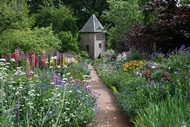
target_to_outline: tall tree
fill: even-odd
[[[126,35],[126,39],[123,43],[128,43],[125,45],[132,45],[138,49],[147,49],[151,52],[158,50],[162,51],[164,53],[168,53],[168,50],[174,50],[184,44],[189,47],[190,43],[190,7],[189,9],[190,1],[188,4],[184,1],[180,1],[182,2],[180,4],[178,0],[162,0],[158,1],[154,1],[149,5],[151,6],[146,6],[146,11],[147,9],[150,13],[153,12],[157,14],[155,20],[155,21],[145,24],[138,24],[134,26],[131,32],[127,37]],[[178,5],[181,4],[180,6]]]
[[[74,0],[61,0],[63,4],[64,4],[71,7],[73,10],[74,14],[77,18],[77,26],[80,28],[84,27],[83,26],[92,14],[96,14],[97,18],[100,19],[100,17],[102,14],[102,12],[108,9],[108,5],[107,0],[76,0],[78,1]]]
[[[27,8],[27,4],[26,4],[25,0],[11,0],[13,1],[7,0],[1,0],[0,3],[0,33],[8,29],[24,29],[31,26],[34,22],[34,18],[32,17],[28,17],[28,12],[29,12]]]
[[[78,32],[78,28],[77,28],[75,19],[71,10],[67,7],[63,5],[59,5],[59,7],[51,6],[44,7],[40,10],[39,11],[36,15],[36,20],[37,26],[42,27],[46,27],[52,25],[52,27],[55,32],[56,33],[60,33],[62,31],[71,31],[74,37]]]
[[[125,47],[119,43],[119,40],[123,40],[124,39],[124,35],[129,32],[130,29],[133,24],[140,21],[144,18],[139,6],[139,0],[110,0],[108,1],[109,5],[109,10],[103,12],[102,18],[108,22],[107,26],[108,32],[108,47],[111,48],[115,49],[119,51],[122,51],[122,47]]]
[[[60,41],[54,34],[51,27],[45,28],[30,28],[34,25],[35,19],[31,14],[29,17],[29,12],[27,4],[24,0],[1,0],[0,3],[0,48],[1,46],[0,52],[0,56],[3,55],[11,53],[14,49],[20,47],[21,50],[24,51],[37,50],[35,51],[39,52],[46,49],[53,48],[58,48],[60,43]]]
[[[29,9],[31,14],[36,13],[44,7],[54,6],[55,8],[59,8],[60,5],[65,5],[70,8],[71,8],[74,14],[74,15],[77,19],[77,24],[78,28],[82,28],[84,24],[85,24],[88,19],[93,13],[96,14],[97,18],[99,19],[102,14],[102,12],[108,9],[108,5],[107,0],[26,0],[28,4]]]

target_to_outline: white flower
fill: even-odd
[[[3,59],[0,59],[1,62],[6,62],[6,59],[2,58]]]
[[[44,111],[44,107],[39,107],[41,108],[41,112]]]
[[[64,121],[66,122],[70,122],[70,118],[69,118]]]
[[[68,108],[64,108],[68,111],[71,109]]]
[[[66,75],[70,75],[70,73],[66,73]]]
[[[72,113],[70,113],[71,118],[72,117],[74,117],[76,116]]]
[[[13,58],[10,59],[11,62],[15,62],[15,59]]]
[[[10,65],[10,63],[8,62],[6,62],[6,65]]]
[[[60,92],[59,94],[58,92],[57,97],[61,96]]]
[[[83,93],[79,90],[77,90],[78,93]]]
[[[52,57],[50,58],[54,60],[57,59],[57,56],[53,56],[55,57]]]
[[[68,68],[68,66],[66,65],[64,65],[63,68]]]
[[[16,95],[20,95],[19,91],[18,91],[14,94]]]
[[[0,61],[0,66],[5,66],[6,64],[5,63]]]
[[[56,83],[52,82],[49,84],[53,85]]]
[[[71,104],[69,102],[65,102],[65,104]]]

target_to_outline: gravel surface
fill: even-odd
[[[93,93],[97,98],[97,103],[98,111],[92,123],[89,127],[91,126],[92,127],[133,127],[133,125],[129,122],[129,118],[125,115],[123,111],[122,111],[118,108],[116,106],[114,102],[114,97],[112,93],[109,89],[104,86],[101,80],[98,76],[93,66],[89,65],[88,67],[90,71],[91,81],[89,82],[89,86],[90,86],[93,92]]]

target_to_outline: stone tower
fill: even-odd
[[[89,56],[93,59],[95,59],[101,56],[102,53],[105,52],[106,48],[105,40],[105,32],[103,27],[99,21],[93,13],[81,30],[79,31],[81,39],[80,46],[81,50],[84,50],[88,52]]]

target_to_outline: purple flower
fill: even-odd
[[[60,75],[54,75],[56,76],[52,76],[51,79],[54,83],[54,85],[62,85],[63,83]]]

